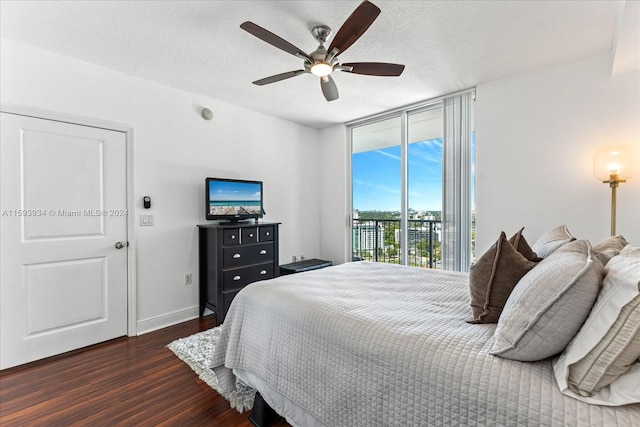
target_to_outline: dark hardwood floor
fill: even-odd
[[[18,367],[0,371],[0,425],[4,427],[17,426],[232,426],[251,426],[247,413],[241,414],[231,408],[225,399],[199,379],[195,373],[165,346],[172,341],[215,326],[215,316],[208,316],[136,337],[117,339]],[[276,426],[281,427],[290,425],[281,420]]]

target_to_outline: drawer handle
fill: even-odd
[[[239,281],[241,278],[241,276],[237,275],[233,277],[234,282],[235,281]]]
[[[259,253],[260,255],[264,255],[267,254],[267,251],[263,249],[263,251],[262,249]]]
[[[233,258],[236,259],[240,258],[242,256],[238,253],[237,253],[233,255]]]
[[[266,237],[267,236],[270,236],[270,232],[266,231],[268,232],[265,232]]]
[[[255,236],[253,235],[255,234],[251,233],[250,232],[249,237],[253,238]]]
[[[260,273],[260,275],[266,275],[267,273],[267,271],[265,270],[261,270]]]
[[[236,239],[236,236],[235,235],[231,235],[230,238],[232,240]]]

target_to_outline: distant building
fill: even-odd
[[[354,252],[373,252],[377,248],[384,248],[385,233],[384,232],[384,227],[381,223],[376,224],[373,220],[369,222],[354,224],[353,229],[353,244]]]
[[[408,242],[409,246],[413,246],[416,243],[425,240],[429,241],[430,237],[430,232],[434,233],[432,237],[433,242],[441,242],[441,223],[437,222],[435,223],[424,223],[418,227],[412,227],[410,223],[408,230]],[[400,243],[400,229],[396,229],[394,233],[394,238],[396,243]]]

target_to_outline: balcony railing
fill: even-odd
[[[400,264],[400,219],[392,219],[358,218],[353,220],[353,259]],[[441,228],[441,220],[408,220],[408,265],[427,268],[441,268],[440,242]]]

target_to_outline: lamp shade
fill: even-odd
[[[627,180],[635,176],[638,171],[638,151],[636,147],[628,145],[609,145],[597,151],[594,157],[593,170],[594,175],[598,180],[603,181],[609,180],[612,174],[617,174],[619,180]]]

